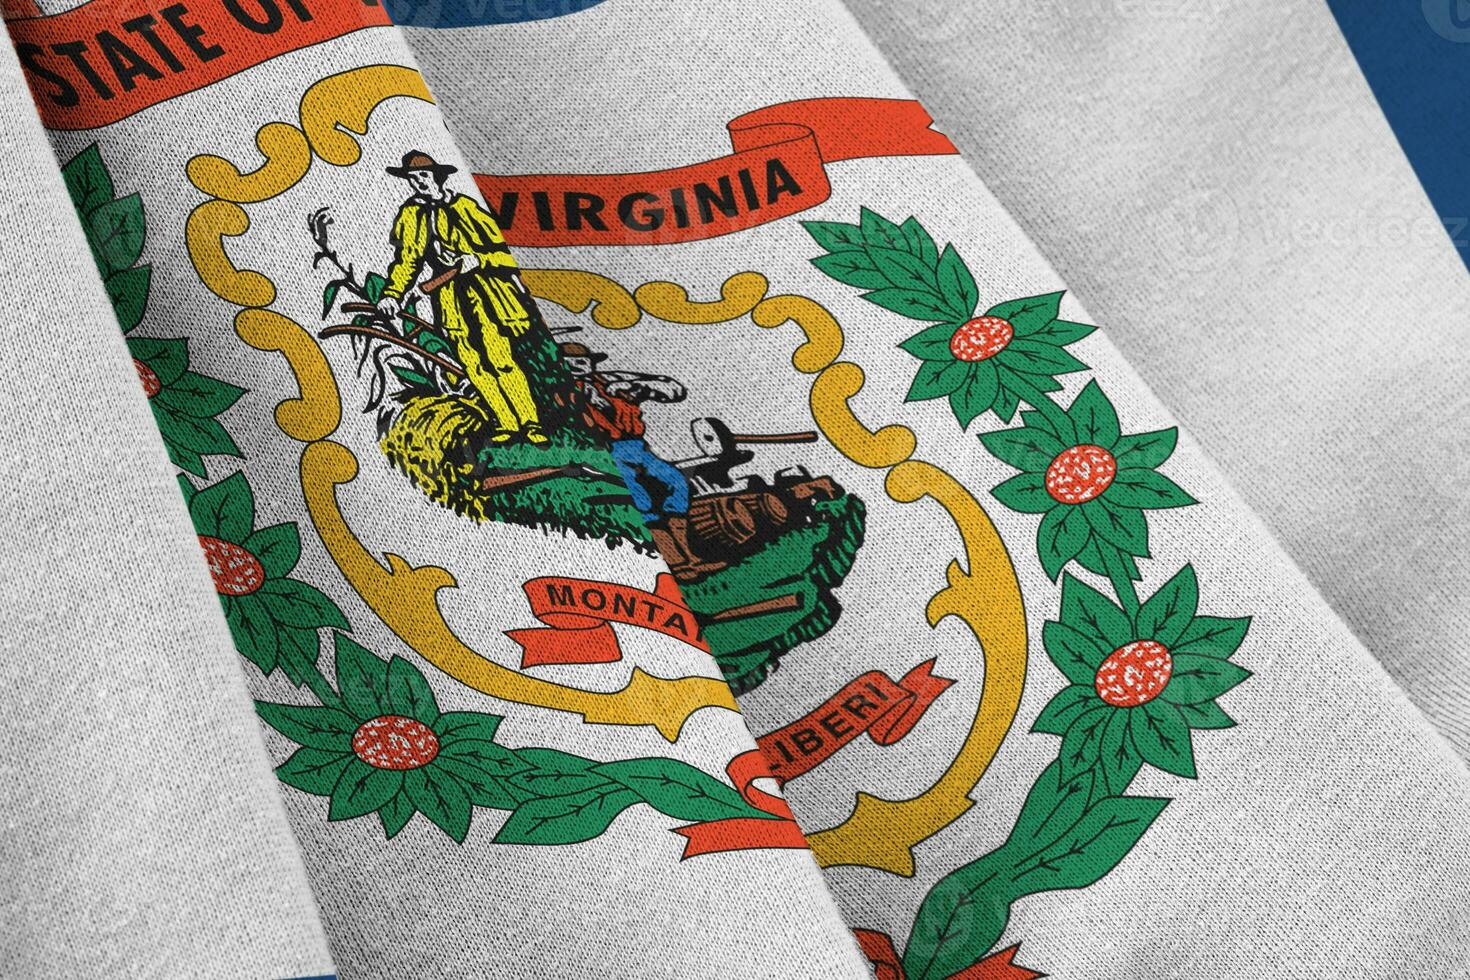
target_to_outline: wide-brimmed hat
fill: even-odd
[[[451,174],[456,173],[458,168],[451,165],[437,163],[432,157],[425,153],[415,150],[404,154],[401,165],[396,167],[391,165],[385,169],[387,173],[396,177],[406,178],[411,171],[425,170],[432,171],[435,175],[441,181]]]
[[[572,357],[578,357],[590,359],[594,364],[599,363],[607,359],[608,355],[590,350],[587,346],[576,342],[568,342],[557,345],[559,353],[563,358]]]

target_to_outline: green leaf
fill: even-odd
[[[610,780],[598,788],[572,795],[530,800],[520,805],[496,835],[495,842],[507,844],[558,845],[580,843],[601,835],[623,809],[640,802],[640,795]]]
[[[166,387],[176,382],[186,370],[188,362],[187,341],[182,339],[164,339],[131,337],[126,341],[131,355],[149,367],[159,379],[160,384]]]
[[[1021,413],[1021,418],[1024,425],[1044,431],[1060,439],[1061,435],[1056,425],[1054,425],[1050,417],[1040,411],[1034,410],[1028,410]],[[1070,432],[1067,437],[1070,441],[1073,437]]]
[[[290,573],[299,560],[301,549],[299,532],[296,523],[285,522],[256,530],[245,538],[240,545],[261,561],[268,576],[273,578],[282,577]]]
[[[950,341],[959,324],[951,322],[930,326],[908,338],[896,346],[920,359],[949,362],[955,360],[950,348]]]
[[[516,755],[536,768],[515,774],[511,779],[512,784],[537,797],[573,796],[608,785],[607,778],[590,770],[594,762],[543,748],[520,749]]]
[[[1119,468],[1155,468],[1170,458],[1177,444],[1178,428],[1172,428],[1164,430],[1121,436],[1111,449]]]
[[[91,212],[85,225],[89,242],[105,276],[134,265],[141,255],[146,235],[144,209],[140,196],[136,193],[102,204]]]
[[[1149,556],[1147,521],[1142,512],[1136,509],[1116,507],[1108,503],[1104,497],[1084,502],[1080,507],[1094,532],[1114,546],[1136,556],[1145,557]]]
[[[473,807],[466,788],[450,774],[437,766],[431,765],[422,768],[408,771],[403,779],[403,791],[416,808],[453,840],[461,844],[467,836],[472,817]]]
[[[1214,657],[1180,653],[1172,657],[1173,667],[1172,675],[1161,696],[1165,700],[1177,705],[1201,704],[1219,697],[1250,677],[1251,672],[1230,661]]]
[[[939,253],[935,242],[916,217],[910,217],[900,225],[908,251],[931,269],[936,268],[939,261]]]
[[[1095,326],[1064,320],[1054,319],[1035,331],[1025,334],[1026,338],[1059,346],[1065,346],[1085,338],[1097,330]]]
[[[936,272],[938,287],[955,319],[967,320],[973,316],[980,295],[973,276],[961,257],[952,245],[946,245],[941,255]]]
[[[400,365],[394,364],[391,368],[392,373],[407,385],[414,386],[425,386],[431,383],[430,379],[425,375],[421,373]]]
[[[979,436],[980,441],[990,453],[1002,461],[1021,471],[1036,473],[1044,473],[1055,459],[1067,448],[1052,434],[1042,429],[1025,426],[986,433]]]
[[[307,747],[297,749],[275,772],[281,781],[294,788],[318,796],[330,796],[342,773],[354,756],[349,752],[336,752]]]
[[[278,659],[278,648],[277,626],[255,596],[248,595],[235,598],[227,604],[226,619],[238,652],[253,663],[264,673],[268,675],[276,668]]]
[[[109,172],[101,157],[98,145],[93,143],[81,151],[60,169],[71,200],[78,212],[84,216],[113,199],[115,191]]]
[[[937,289],[935,271],[921,260],[907,251],[874,246],[867,249],[867,253],[878,270],[892,286],[904,289],[933,292]]]
[[[1192,505],[1198,502],[1171,480],[1154,470],[1143,468],[1119,469],[1112,483],[1104,492],[1104,496],[1113,504],[1142,509],[1166,509]]]
[[[378,810],[404,788],[404,772],[373,767],[354,757],[349,761],[332,792],[328,820],[335,821],[353,819]]]
[[[352,753],[352,737],[359,726],[358,721],[341,709],[329,707],[256,702],[257,713],[269,725],[285,737],[301,745],[321,750],[342,753]]]
[[[463,765],[478,769],[492,777],[503,779],[531,769],[532,765],[513,750],[485,739],[454,738],[441,736],[440,757],[454,759]],[[455,712],[440,716],[441,718],[461,715],[476,714],[469,712]],[[480,716],[498,722],[496,716]]]
[[[1011,323],[1018,337],[1025,337],[1036,333],[1051,323],[1058,314],[1060,302],[1066,291],[1059,291],[1051,293],[1020,298],[1000,303],[987,310],[985,315],[1003,318]]]
[[[841,251],[811,259],[812,264],[831,278],[846,284],[865,289],[878,289],[888,286],[888,280],[878,269],[871,257],[864,251]]]
[[[382,292],[387,284],[386,277],[374,272],[369,272],[364,278],[363,291],[369,302],[375,304],[382,298]]]
[[[1184,631],[1171,649],[1176,653],[1187,653],[1227,658],[1234,654],[1243,642],[1251,623],[1251,617],[1225,618],[1206,616],[1197,616]]]
[[[861,230],[858,225],[823,221],[801,221],[802,225],[819,246],[829,252],[861,250],[864,246]]]
[[[968,378],[970,366],[964,362],[954,361],[947,362],[933,361],[924,361],[920,365],[904,401],[910,402],[940,398],[946,396],[960,387]]]
[[[505,810],[514,810],[519,804],[519,799],[506,783],[503,776],[471,763],[468,759],[442,753],[434,761],[434,766],[452,776],[464,786],[471,801],[475,805]],[[488,745],[488,743],[459,743],[463,745]]]
[[[165,448],[170,459],[176,466],[196,476],[207,477],[207,470],[200,455],[175,443],[166,441]]]
[[[252,532],[254,521],[254,500],[253,493],[243,473],[237,472],[222,480],[198,491],[190,501],[189,510],[198,534],[217,538],[240,545]]]
[[[1060,617],[1063,623],[1081,631],[1094,639],[1108,651],[1115,650],[1136,639],[1131,621],[1124,611],[1095,589],[1068,574],[1063,580]]]
[[[992,407],[999,392],[998,378],[993,366],[986,364],[975,364],[959,387],[949,394],[950,407],[963,431],[980,415]]]
[[[1212,700],[1196,704],[1176,705],[1189,728],[1210,730],[1219,729],[1227,729],[1235,726],[1236,722]]]
[[[421,346],[427,351],[434,353],[454,355],[455,351],[449,344],[434,334],[425,332],[419,334],[417,339]]]
[[[1003,380],[993,409],[998,419],[1004,423],[1009,423],[1013,417],[1019,405],[1019,398],[1013,391],[1006,387]]]
[[[388,702],[395,713],[409,716],[431,726],[438,720],[440,712],[433,690],[417,667],[405,659],[394,656],[389,665],[387,676]]]
[[[126,333],[132,330],[143,320],[151,283],[151,265],[141,265],[114,273],[105,279],[105,286],[122,331]]]
[[[903,249],[906,245],[906,240],[899,226],[864,206],[860,212],[860,229],[864,243],[868,246],[895,249]]]
[[[1038,529],[1037,540],[1038,555],[1044,569],[1053,581],[1057,579],[1065,565],[1073,559],[1087,543],[1091,535],[1091,528],[1079,507],[1060,505],[1047,512],[1043,517]]]
[[[338,691],[347,710],[358,719],[364,721],[391,713],[388,695],[388,663],[342,633],[334,633],[335,674]]]
[[[387,839],[392,839],[407,825],[416,811],[412,803],[404,793],[398,793],[377,810]]]
[[[1082,714],[1098,703],[1098,699],[1090,681],[1086,683],[1072,684],[1060,691],[1043,709],[1031,727],[1031,731],[1063,736]]]
[[[1031,854],[1054,841],[1081,818],[1091,797],[1095,782],[1093,771],[1086,770],[1066,780],[1061,777],[1062,766],[1059,760],[1054,760],[1043,771],[1029,792],[1007,843],[1022,848],[1024,854]]]
[[[456,765],[455,774],[463,778],[465,770],[473,770],[480,774],[481,779],[493,779],[499,784],[506,784],[510,777],[531,768],[516,752],[494,743],[480,740],[457,740],[452,742],[441,743],[441,752],[435,761],[453,761]],[[500,787],[513,798],[517,798],[504,785]]]
[[[1180,712],[1174,705],[1157,699],[1130,711],[1135,720],[1132,726],[1133,740],[1142,759],[1159,769],[1187,778],[1196,778],[1196,772],[1189,728]]]
[[[1088,370],[1087,366],[1062,348],[1021,339],[1016,339],[994,357],[996,361],[1015,371],[1030,375],[1058,375]]]
[[[1139,639],[1153,639],[1170,649],[1196,615],[1198,600],[1198,588],[1195,573],[1191,565],[1187,564],[1141,606],[1136,619],[1136,632]]]
[[[163,394],[154,399],[155,417],[164,440],[203,455],[225,455],[238,457],[242,455],[234,440],[217,420],[210,418],[195,418],[173,412],[162,402]]]
[[[316,630],[302,630],[277,625],[276,635],[278,646],[277,665],[294,685],[301,687],[313,671],[320,654],[320,639]]]
[[[1047,890],[1084,888],[1095,883],[1115,868],[1135,845],[1170,801],[1160,798],[1112,796],[1102,799],[1052,845],[1035,858],[1018,869],[1017,875],[1031,893]]]
[[[891,287],[886,287],[862,294],[862,298],[874,304],[913,319],[937,321],[948,321],[955,318],[955,311],[936,298],[932,293]]]
[[[478,712],[459,711],[443,713],[431,727],[446,746],[458,740],[474,740],[493,742],[502,717]]]
[[[155,398],[155,402],[162,402],[180,414],[201,419],[214,417],[235,404],[244,393],[244,389],[197,373],[186,371],[172,383],[163,387]]]
[[[323,295],[323,307],[322,318],[326,319],[331,316],[335,305],[335,301],[341,286],[341,282],[335,281],[330,283],[325,287]]]
[[[1086,634],[1062,622],[1048,621],[1043,625],[1043,645],[1050,659],[1072,684],[1081,685],[1092,691],[1095,680],[1097,669],[1113,648],[1106,648]]]
[[[1103,775],[1109,787],[1114,793],[1121,795],[1138,771],[1139,758],[1130,733],[1130,720],[1135,714],[1129,711],[1114,711],[1103,733],[1099,750],[1099,758]]]
[[[991,491],[993,496],[1007,507],[1022,513],[1045,513],[1061,505],[1046,491],[1044,475],[1039,473],[1022,473],[999,484]]]
[[[709,821],[733,817],[765,816],[748,804],[737,790],[712,776],[681,761],[667,758],[643,758],[606,763],[595,767],[595,771],[630,789],[661,813],[680,820]]]
[[[314,586],[289,578],[273,578],[265,581],[257,593],[265,604],[272,618],[284,625],[302,629],[329,627],[341,630],[351,629],[347,620],[332,600]]]
[[[1061,779],[1070,780],[1083,770],[1091,768],[1098,763],[1102,736],[1108,722],[1116,709],[1097,701],[1096,706],[1082,713],[1064,735],[1058,757],[1061,764]]]
[[[1095,445],[1110,450],[1122,436],[1119,421],[1115,409],[1096,381],[1092,379],[1081,391],[1067,411],[1074,425],[1079,443]]]
[[[1008,920],[1012,893],[1011,875],[1015,858],[1010,849],[1003,846],[941,878],[926,895],[917,913],[903,957],[903,976],[917,980],[936,980],[959,976],[992,948],[1003,934]]]
[[[1141,578],[1136,561],[1132,555],[1094,533],[1087,546],[1076,557],[1077,563],[1087,570],[1104,577],[1112,577],[1120,562],[1129,579],[1140,582]]]

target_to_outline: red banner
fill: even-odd
[[[1013,959],[1019,948],[1019,943],[988,956],[969,967],[951,975],[944,980],[1043,980],[1047,975],[1016,964]],[[873,965],[876,980],[906,980],[904,969],[891,939],[887,934],[873,930],[857,929],[854,934],[864,954]]]
[[[954,682],[931,673],[936,660],[930,659],[911,670],[897,683],[880,671],[869,671],[855,678],[815,709],[795,721],[756,739],[778,780],[784,784],[808,772],[865,732],[879,746],[890,746],[906,736],[936,698]]]
[[[110,124],[160,102],[199,89],[275,57],[367,28],[391,23],[377,0],[93,0],[66,12],[48,16],[15,17],[34,5],[6,0],[7,25],[45,127],[60,130],[86,130]]]
[[[566,577],[540,577],[524,583],[523,588],[534,616],[548,628],[509,629],[505,634],[523,648],[522,668],[547,665],[612,663],[621,660],[621,650],[611,622],[652,630],[709,653],[694,612],[687,607],[672,575],[659,572],[653,593],[622,584]]]
[[[769,778],[772,774],[761,752],[752,749],[734,758],[727,767],[727,774],[746,800],[753,806],[771,815],[771,819],[752,817],[731,818],[674,828],[674,832],[685,837],[687,841],[681,860],[705,854],[750,849],[775,848],[804,849],[809,845],[783,799],[755,788],[753,784],[756,779]]]
[[[933,119],[916,100],[832,97],[785,102],[746,113],[726,124],[734,153],[701,163],[651,172],[571,175],[474,175],[513,247],[664,244],[712,238],[753,227],[806,210],[828,199],[831,190],[826,165],[859,158],[954,154],[958,152],[948,137],[930,128]]]

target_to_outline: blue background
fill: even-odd
[[[496,24],[506,24],[548,19],[580,12],[597,5],[605,0],[382,0],[385,10],[394,22],[406,26],[434,28],[452,28]]]
[[[1384,113],[1463,260],[1470,268],[1470,113],[1466,112],[1470,94],[1470,0],[1327,0]]]

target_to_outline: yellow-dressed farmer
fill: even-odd
[[[405,153],[401,165],[386,167],[387,173],[407,180],[414,193],[400,208],[391,235],[396,252],[378,308],[389,319],[398,317],[404,296],[427,270],[429,278],[420,288],[431,297],[436,318],[455,345],[466,375],[495,418],[498,428],[489,436],[492,443],[507,443],[519,433],[533,445],[547,444],[525,374],[513,356],[510,340],[523,334],[531,325],[531,316],[511,279],[516,264],[493,217],[472,198],[446,189],[444,180],[458,168],[436,162],[422,151]]]

